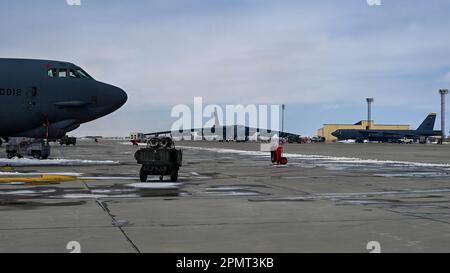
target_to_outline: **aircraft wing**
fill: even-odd
[[[418,135],[409,133],[395,132],[383,132],[383,135],[387,137],[391,136],[392,138],[392,136],[396,137],[411,138],[417,138],[417,136]]]
[[[224,138],[229,136],[234,139],[238,139],[238,134],[241,133],[241,136],[250,137],[257,133],[266,132],[270,135],[277,133],[276,131],[266,130],[267,129],[252,128],[244,126],[235,125],[223,126],[214,126],[213,127],[205,128],[187,129],[171,131],[166,131],[152,132],[144,134],[145,136],[149,136],[170,135],[174,137],[184,136],[189,135],[196,133],[200,136],[210,136],[219,135]],[[297,134],[282,132],[284,133],[278,133],[283,137],[289,137],[300,138],[301,136]]]
[[[406,136],[406,134],[401,133],[397,132],[381,131],[374,131],[362,130],[358,132],[368,137],[397,137]]]
[[[186,129],[178,131],[166,131],[152,132],[144,134],[146,136],[151,136],[168,135],[175,135],[179,134],[188,133],[199,132],[207,130],[211,130],[211,128],[203,128],[199,129]]]
[[[172,131],[162,131],[158,132],[154,132],[143,134],[146,136],[154,136],[163,135],[172,134]]]

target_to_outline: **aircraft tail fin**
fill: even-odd
[[[428,115],[428,116],[424,121],[419,127],[417,130],[420,131],[433,131],[434,129],[435,124],[436,120],[436,113],[432,113]]]

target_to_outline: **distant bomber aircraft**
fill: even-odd
[[[174,137],[194,140],[199,139],[211,140],[228,141],[244,142],[261,140],[266,141],[270,140],[275,137],[280,138],[285,138],[290,142],[295,142],[299,143],[301,139],[301,135],[285,132],[281,132],[269,129],[255,128],[242,125],[233,125],[223,126],[220,124],[216,109],[214,113],[215,121],[214,127],[206,128],[187,129],[178,131],[167,131],[147,133],[146,136],[170,135]]]
[[[434,129],[436,118],[436,113],[431,113],[420,126],[417,130],[369,130],[349,129],[345,129],[337,130],[331,134],[339,139],[337,140],[355,140],[358,142],[363,142],[364,140],[386,142],[393,142],[398,141],[401,139],[412,139],[416,140],[440,135],[443,133],[440,131],[435,131]]]
[[[81,68],[71,63],[56,61],[20,59],[0,59],[0,107],[1,111],[0,124],[0,137],[6,140],[10,137],[18,137],[56,139],[62,138],[66,133],[77,129],[81,124],[92,121],[109,114],[123,106],[127,100],[127,94],[121,89],[95,80]]]

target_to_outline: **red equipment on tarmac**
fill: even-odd
[[[271,152],[271,157],[272,163],[279,165],[287,165],[288,161],[289,160],[285,157],[283,157],[284,149],[280,144],[275,150]]]

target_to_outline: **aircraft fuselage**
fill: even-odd
[[[55,61],[18,59],[0,59],[0,107],[1,111],[0,126],[0,137],[60,138],[68,132],[77,128],[82,124],[99,118],[109,114],[120,108],[128,100],[125,92],[119,88],[95,80],[79,67],[71,63]]]
[[[350,140],[348,139],[357,140],[382,141],[382,142],[403,139],[403,138],[414,139],[418,139],[422,137],[428,137],[440,135],[442,133],[439,131],[429,131],[407,130],[346,130],[338,130],[332,134],[339,139],[337,140]]]

